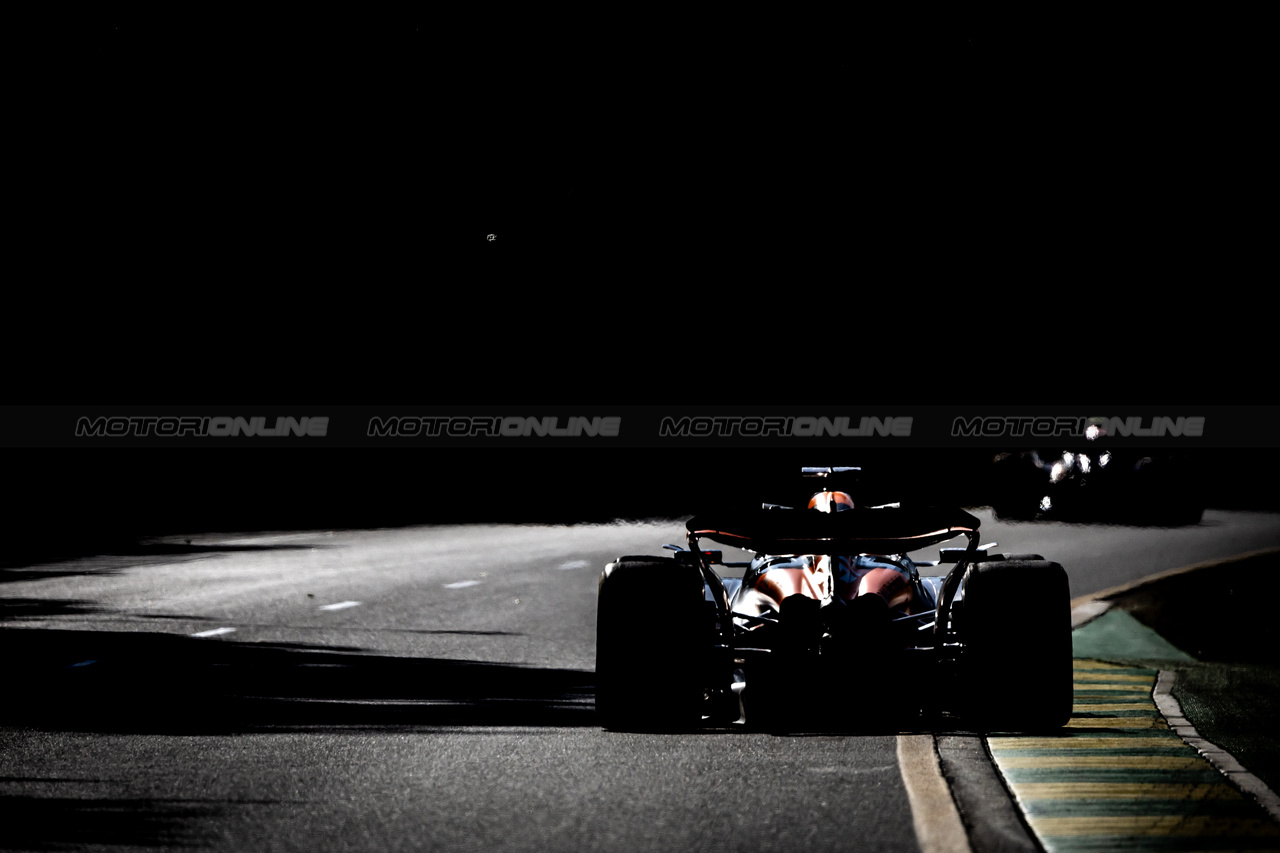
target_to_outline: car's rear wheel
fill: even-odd
[[[1073,685],[1069,582],[1061,565],[1046,560],[1007,560],[973,564],[963,578],[963,598],[955,629],[961,642],[961,682],[966,714],[976,726],[987,729],[1036,730],[1065,726],[1072,713]]]
[[[598,596],[596,663],[596,710],[601,724],[608,729],[649,731],[689,729],[700,725],[714,641],[714,612],[709,610],[700,570],[693,565],[653,558],[625,558],[606,567],[601,577]]]

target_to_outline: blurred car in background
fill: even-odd
[[[1189,455],[1176,452],[1122,449],[1094,446],[1081,449],[1048,450],[1038,449],[997,453],[993,460],[992,509],[1001,520],[1053,520],[1165,525],[1199,524],[1205,508],[1201,467]]]

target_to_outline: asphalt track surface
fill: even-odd
[[[0,635],[9,663],[0,743],[0,849],[428,850],[919,850],[893,733],[778,736],[742,731],[665,735],[608,733],[596,726],[593,710],[595,582],[603,563],[621,554],[660,554],[663,542],[683,542],[680,522],[566,527],[463,526],[173,539],[121,554],[2,571]],[[1182,528],[1110,527],[1051,523],[1000,524],[983,512],[984,538],[1007,552],[1038,552],[1065,565],[1076,597],[1190,563],[1280,544],[1280,516],[1210,510],[1200,525]]]

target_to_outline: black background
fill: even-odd
[[[641,18],[481,11],[405,17],[105,13],[39,32],[15,87],[14,269],[25,271],[5,311],[6,402],[17,404],[631,403],[824,403],[1274,403],[1265,318],[1244,292],[1261,280],[1263,206],[1271,186],[1259,22],[1206,16],[1010,20],[987,12],[889,20],[809,14]],[[193,453],[4,451],[14,542],[59,553],[66,542],[200,529],[421,523],[439,520],[555,520],[689,512],[708,495],[758,476],[759,459],[738,454],[538,452],[449,456],[427,452]],[[1254,453],[1216,453],[1209,468],[1230,471],[1223,500],[1272,500]],[[929,453],[883,460],[904,469],[945,470]],[[769,470],[816,461],[769,457]]]

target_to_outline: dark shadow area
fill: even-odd
[[[222,803],[196,800],[83,798],[20,796],[0,796],[0,850],[65,850],[101,845],[131,849],[170,846],[212,846],[220,839],[213,830],[198,830],[195,822],[218,817],[224,810]]]
[[[1200,735],[1226,750],[1274,790],[1280,787],[1280,748],[1274,735],[1274,721],[1280,713],[1280,630],[1261,598],[1280,569],[1280,553],[1266,552],[1165,577],[1112,597],[1113,605],[1125,610],[1181,650],[1193,655],[1197,661],[1161,665],[1176,670],[1173,693]]]
[[[574,523],[686,516],[724,502],[786,502],[794,491],[801,464],[862,464],[873,472],[875,496],[900,501],[905,493],[932,502],[982,504],[979,483],[989,455],[924,452],[908,454],[821,449],[815,451],[597,450],[549,449],[536,452],[453,452],[408,448],[385,453],[342,449],[300,452],[123,448],[77,452],[31,450],[5,459],[6,491],[16,508],[9,528],[14,531],[0,552],[0,567],[18,568],[89,555],[122,555],[133,559],[198,557],[224,549],[136,544],[149,537],[246,531],[355,529],[433,524],[494,523]]]
[[[200,533],[351,529],[473,523],[603,523],[618,519],[677,518],[719,507],[775,503],[804,506],[814,486],[797,475],[802,465],[856,465],[864,468],[859,489],[863,504],[898,502],[970,507],[1006,504],[1034,517],[1042,483],[1022,481],[1026,470],[998,466],[999,449],[898,449],[832,447],[820,442],[796,450],[724,448],[713,442],[705,448],[561,449],[496,453],[408,448],[391,452],[334,449],[324,451],[99,449],[76,452],[34,450],[4,458],[11,533],[0,553],[0,581],[27,577],[8,571],[89,555],[121,556],[120,563],[105,560],[99,572],[146,560],[198,559],[237,547],[139,543],[143,539]],[[1152,493],[1186,495],[1199,507],[1280,510],[1280,490],[1266,489],[1257,472],[1277,467],[1278,451],[1214,450],[1180,453],[1174,477],[1160,481]],[[1115,500],[1091,483],[1066,500],[1087,518],[1101,502],[1109,523],[1148,522],[1149,501]],[[245,545],[241,549],[305,547]],[[78,565],[57,571],[89,571]]]
[[[0,619],[9,619],[23,617],[44,617],[61,616],[96,613],[101,612],[102,608],[84,601],[28,598],[0,598]]]
[[[492,453],[474,449],[454,452],[408,447],[388,453],[363,450],[292,451],[168,450],[137,448],[80,451],[35,450],[3,455],[6,491],[10,499],[9,539],[0,558],[0,566],[21,566],[23,555],[56,558],[103,552],[134,556],[197,556],[230,548],[154,544],[138,547],[138,538],[185,534],[479,523],[563,524],[690,515],[726,501],[787,503],[807,499],[813,485],[798,476],[802,465],[857,465],[863,467],[860,488],[867,503],[905,502],[986,507],[1025,493],[1039,500],[1047,473],[1025,463],[1025,452],[992,448],[887,450],[882,447],[797,446],[799,450],[725,447],[711,440],[706,446],[583,451],[568,448]],[[1211,507],[1280,508],[1280,494],[1257,477],[1280,461],[1280,450],[1179,451],[1174,464],[1153,464],[1142,481],[1148,494],[1178,493]],[[1071,479],[1083,507],[1117,492],[1099,476],[1095,460],[1093,473]]]
[[[9,553],[0,559],[0,583],[13,583],[34,580],[43,580],[70,577],[117,574],[119,570],[114,568],[48,569],[38,570],[30,570],[31,566],[40,563],[55,562],[60,559],[56,554],[38,555],[33,551],[22,553]]]
[[[97,541],[98,548],[87,553],[83,547],[96,541],[72,537],[51,539],[43,542],[24,542],[0,554],[0,583],[51,578],[109,574],[144,563],[174,563],[203,559],[230,552],[259,552],[285,550],[310,550],[324,546],[278,544],[266,545],[221,543],[212,545],[170,542],[140,542],[135,539],[112,537]],[[94,558],[83,567],[45,570],[29,570],[34,564],[81,558],[91,554]]]
[[[511,664],[423,658],[398,658],[302,644],[257,644],[142,632],[74,631],[0,628],[0,659],[8,661],[7,700],[0,707],[0,723],[72,731],[187,734],[330,728],[373,730],[449,726],[594,726],[594,673],[530,667]]]
[[[1263,553],[1155,580],[1112,598],[1115,605],[1127,611],[1171,643],[1202,661],[1229,664],[1249,663],[1280,667],[1280,629],[1265,610],[1258,609],[1259,590],[1280,572],[1280,553]]]

